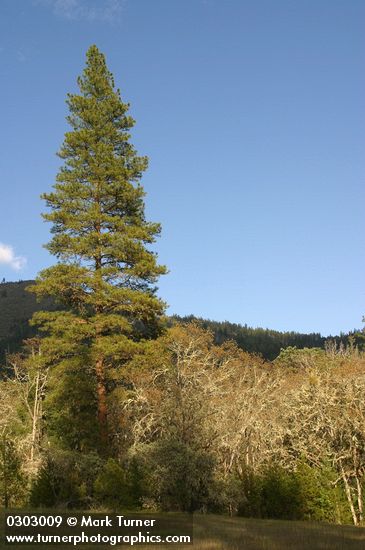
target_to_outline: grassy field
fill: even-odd
[[[194,543],[193,548],[199,550],[234,550],[238,549],[247,550],[328,550],[355,550],[365,549],[365,529],[361,529],[350,526],[337,526],[317,523],[271,520],[263,520],[239,518],[229,518],[218,516],[197,516],[194,521]]]
[[[194,515],[194,545],[168,545],[175,548],[192,548],[196,550],[310,550],[365,550],[365,528],[357,528],[350,526],[340,526],[306,522],[283,521],[277,520],[263,520],[239,518],[232,518],[210,515]],[[76,547],[81,549],[89,548],[125,548],[129,545],[117,546],[101,546],[94,544],[79,545]],[[73,544],[65,545],[55,545],[39,544],[37,548],[74,548]],[[32,549],[36,547],[28,545],[17,546],[4,544],[3,537],[1,548],[7,549],[12,548]],[[149,544],[151,545],[135,545],[140,549],[154,548],[159,549],[166,548],[167,545]],[[3,515],[0,513],[1,526],[5,525]],[[52,512],[57,515],[57,510]],[[105,534],[106,530],[100,529]]]

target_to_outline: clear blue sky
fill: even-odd
[[[163,233],[155,248],[171,273],[160,280],[160,294],[169,304],[169,313],[188,314],[281,330],[312,331],[334,334],[360,326],[365,309],[365,169],[365,2],[361,0],[4,0],[0,1],[1,159],[0,277],[8,280],[29,279],[54,261],[41,246],[49,240],[49,225],[39,217],[44,206],[38,196],[52,186],[60,161],[55,155],[67,130],[65,96],[76,89],[76,79],[84,67],[86,49],[94,43],[106,54],[107,62],[137,123],[132,137],[139,153],[150,156],[150,167],[143,180],[148,218],[162,223]]]

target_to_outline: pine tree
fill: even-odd
[[[67,119],[72,129],[66,133],[63,144],[58,154],[64,163],[60,169],[52,192],[41,195],[50,210],[42,216],[52,224],[52,239],[46,247],[58,260],[55,265],[40,272],[32,289],[39,297],[52,296],[57,302],[61,310],[54,312],[40,312],[34,315],[33,321],[45,334],[43,349],[51,362],[60,364],[66,360],[81,360],[86,367],[91,369],[96,380],[99,432],[104,449],[108,440],[107,378],[109,370],[128,361],[143,345],[145,341],[158,335],[165,305],[156,295],[155,283],[160,275],[166,273],[166,267],[158,265],[156,255],[148,248],[160,231],[160,224],[146,221],[144,211],[144,191],[139,182],[148,164],[147,158],[138,155],[129,140],[134,121],[127,113],[129,106],[121,100],[120,90],[114,88],[114,80],[106,65],[105,58],[96,46],[91,46],[87,53],[86,67],[78,81],[80,94],[68,94],[67,102],[70,113]]]

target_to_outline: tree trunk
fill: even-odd
[[[96,362],[97,391],[98,407],[98,419],[101,448],[102,454],[106,454],[108,447],[108,427],[105,376],[103,358],[98,358]],[[95,230],[98,236],[98,243],[95,257],[94,255],[95,267],[95,282],[97,283],[95,288],[96,294],[96,303],[95,310],[97,315],[102,314],[102,308],[99,302],[102,285],[102,276],[101,272],[102,266],[102,258],[100,249],[101,227],[100,217],[101,215],[100,192],[99,182],[96,187],[96,195],[95,200],[98,210],[98,217],[95,224]],[[96,341],[97,343],[101,333],[99,325],[96,328]]]
[[[96,363],[97,390],[98,406],[98,415],[99,431],[102,448],[103,452],[106,452],[108,443],[108,428],[106,392],[104,369],[103,360],[99,358]]]
[[[364,520],[363,507],[362,489],[361,482],[358,475],[356,475],[357,492],[357,496],[359,515],[359,523],[362,524]]]
[[[357,526],[358,524],[358,520],[356,512],[354,506],[352,498],[351,491],[345,472],[341,463],[340,464],[341,470],[341,474],[345,487],[345,491],[346,495],[350,508],[353,520],[354,525]]]
[[[34,401],[33,408],[32,429],[31,444],[31,451],[30,455],[31,463],[33,464],[35,453],[37,438],[37,425],[39,417],[38,413],[39,405],[39,382],[40,374],[38,369],[36,377],[36,381]]]

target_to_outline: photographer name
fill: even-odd
[[[81,527],[142,527],[153,527],[156,521],[155,519],[145,519],[127,518],[122,515],[118,515],[114,517],[111,517],[107,515],[102,518],[90,516],[82,516],[80,523]]]

